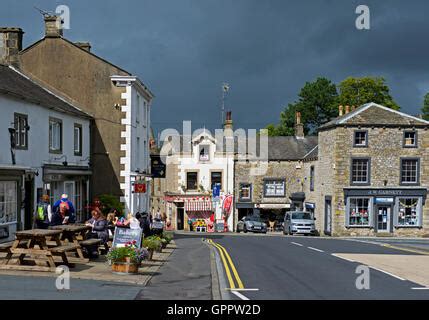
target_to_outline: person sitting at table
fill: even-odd
[[[92,218],[86,222],[85,226],[89,226],[92,228],[90,232],[87,232],[86,239],[96,238],[97,239],[101,239],[103,244],[107,243],[109,239],[109,235],[107,225],[108,227],[107,221],[99,209],[95,208],[91,213],[92,214]],[[88,248],[91,256],[97,257],[98,255],[97,245]]]
[[[55,226],[59,225],[68,224],[69,222],[69,208],[66,202],[64,202],[60,204],[52,215],[50,223],[50,226]]]

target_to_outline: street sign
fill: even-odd
[[[212,195],[213,193],[213,198],[219,197],[220,196],[220,192],[221,184],[218,183],[213,186],[213,190]]]
[[[134,193],[145,193],[146,191],[146,183],[142,182],[143,183],[138,182],[140,183],[134,183]]]
[[[151,158],[151,173],[153,178],[165,178],[166,174],[166,166],[164,161],[162,161],[161,157],[158,155],[152,155]]]

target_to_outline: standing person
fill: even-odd
[[[66,194],[62,194],[61,199],[55,202],[53,206],[53,212],[56,212],[57,208],[59,207],[61,203],[67,203],[68,205],[69,222],[71,223],[75,223],[76,222],[75,211],[73,204],[69,199],[68,201],[68,195]]]
[[[40,229],[46,229],[49,227],[52,216],[52,212],[50,203],[49,202],[49,196],[45,194],[40,198],[39,204],[38,202],[37,206],[34,221],[34,227]]]

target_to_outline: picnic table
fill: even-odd
[[[15,233],[16,239],[9,249],[10,253],[8,255],[4,264],[0,265],[0,269],[37,271],[56,271],[56,266],[54,257],[61,257],[60,263],[68,266],[72,266],[66,254],[68,251],[75,250],[76,244],[62,245],[60,238],[62,231],[60,230],[34,229],[30,230],[18,231]],[[18,264],[10,264],[13,254],[19,254]],[[50,249],[47,244],[47,238],[52,240],[57,244]],[[34,261],[35,265],[25,265],[24,260],[28,261],[28,259]],[[41,266],[36,263],[41,260],[45,261],[45,266]],[[27,257],[28,254],[31,257]]]
[[[78,258],[82,260],[84,262],[88,262],[88,258],[86,260],[83,254],[81,246],[79,243],[78,237],[81,236],[83,240],[87,231],[91,230],[90,226],[74,224],[71,225],[63,225],[53,226],[49,228],[52,230],[60,230],[62,233],[61,240],[63,241],[67,240],[70,243],[72,243],[77,246],[75,251]]]

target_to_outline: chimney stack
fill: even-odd
[[[52,15],[46,15],[44,16],[45,26],[45,37],[55,38],[64,36],[63,35],[63,31],[61,22],[61,18],[60,16]]]
[[[347,105],[345,107],[345,114],[348,114],[350,111],[350,107],[351,106]]]
[[[231,129],[232,131],[233,127],[232,117],[232,113],[231,111],[227,111],[226,114],[225,122],[224,125],[224,129]]]
[[[343,114],[343,107],[341,104],[338,108],[339,110],[339,116],[342,116]]]
[[[18,66],[19,60],[18,55],[22,48],[22,41],[24,33],[21,28],[11,27],[0,28],[0,63],[8,65]]]
[[[295,134],[296,138],[304,138],[304,127],[302,123],[301,122],[301,114],[300,112],[296,112],[295,130]]]
[[[89,52],[90,52],[91,46],[89,42],[75,42],[75,46],[76,45],[85,50]]]

